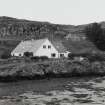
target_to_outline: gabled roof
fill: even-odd
[[[45,39],[33,40],[23,41],[14,49],[12,53],[18,53],[31,52],[36,52],[41,45],[47,40],[49,40],[47,38]],[[65,47],[63,46],[62,42],[58,41],[50,41],[58,52],[61,53],[65,53],[63,52],[67,51]]]
[[[33,50],[33,46],[34,48],[34,52],[36,52],[39,47],[47,40],[45,39],[42,39],[38,40],[33,40],[23,41],[14,49],[12,53],[18,53],[22,52],[20,53],[28,52],[32,52]]]
[[[30,47],[30,52],[34,52],[32,51],[36,52],[38,49],[47,39],[41,39],[37,40],[33,40],[31,41],[32,45],[31,49]]]

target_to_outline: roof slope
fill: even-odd
[[[63,53],[67,51],[67,49],[66,49],[61,41],[51,41],[53,45],[59,53]]]
[[[47,39],[40,39],[38,40],[32,40],[31,43],[32,45],[30,49],[30,52],[34,52],[32,51],[36,52],[38,49]]]
[[[41,45],[47,40],[49,40],[47,38],[45,39],[33,40],[23,41],[14,49],[12,53],[18,53],[31,52],[36,52]],[[61,41],[51,41],[51,42],[55,48],[59,53],[65,53],[63,52],[67,51],[65,47],[63,45]]]
[[[31,52],[34,50],[35,53],[39,47],[47,40],[45,39],[41,39],[39,40],[35,40],[23,41],[14,49],[12,53],[18,53]]]

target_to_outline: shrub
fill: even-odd
[[[40,59],[43,60],[48,60],[48,57],[46,56],[40,56]]]
[[[96,75],[105,75],[105,70],[101,62],[95,61],[97,62],[92,62],[91,65],[91,74]]]
[[[99,53],[95,54],[91,54],[91,55],[86,58],[88,58],[90,62],[100,61],[104,61],[105,60],[104,55],[98,54]]]
[[[69,59],[74,59],[76,57],[85,57],[85,58],[89,56],[91,54],[87,53],[79,53],[77,54],[73,53],[69,53],[68,55]]]
[[[32,59],[30,60],[35,61],[37,61],[41,58],[39,56],[35,56],[30,58]]]
[[[1,56],[2,59],[7,59],[11,57],[11,56],[8,52],[4,52]]]
[[[33,53],[31,52],[24,52],[24,56],[27,57],[33,56]]]
[[[73,54],[69,53],[68,56],[68,58],[73,60],[74,56]]]
[[[89,60],[90,62],[101,61],[105,61],[105,55],[100,53],[81,53],[79,54],[69,54],[69,59],[74,59],[76,57],[84,57],[84,58]]]
[[[44,60],[48,60],[48,57],[46,56],[39,56],[41,57],[37,56],[33,56],[35,57],[31,57],[32,62],[33,61],[37,61],[42,60],[43,61]]]

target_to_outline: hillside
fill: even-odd
[[[78,25],[80,26],[66,25],[54,24],[47,22],[30,21],[28,20],[19,19],[8,17],[2,16],[4,17],[0,17],[0,55],[5,52],[11,52],[11,50],[15,48],[18,43],[22,40],[25,40],[33,38],[36,39],[43,38],[47,37],[52,40],[62,40],[64,44],[67,48],[69,50],[73,52],[82,52],[86,51],[97,50],[93,44],[87,40],[85,35],[84,32],[84,28],[88,25]],[[105,22],[101,22],[103,28],[105,28]]]
[[[76,26],[68,25],[67,26],[65,25],[52,24],[47,22],[43,22],[31,21],[18,19],[7,17],[0,17],[0,37],[3,38],[7,38],[5,37],[12,38],[16,38],[17,40],[17,36],[19,38],[29,38],[31,37],[36,38],[40,38],[51,35],[53,34],[54,35],[60,34],[65,35],[69,32],[72,31],[74,31],[74,27]]]

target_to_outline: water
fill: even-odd
[[[0,83],[0,105],[105,105],[105,77],[88,77],[84,78],[65,78],[46,80],[40,80],[26,81],[7,83]]]

